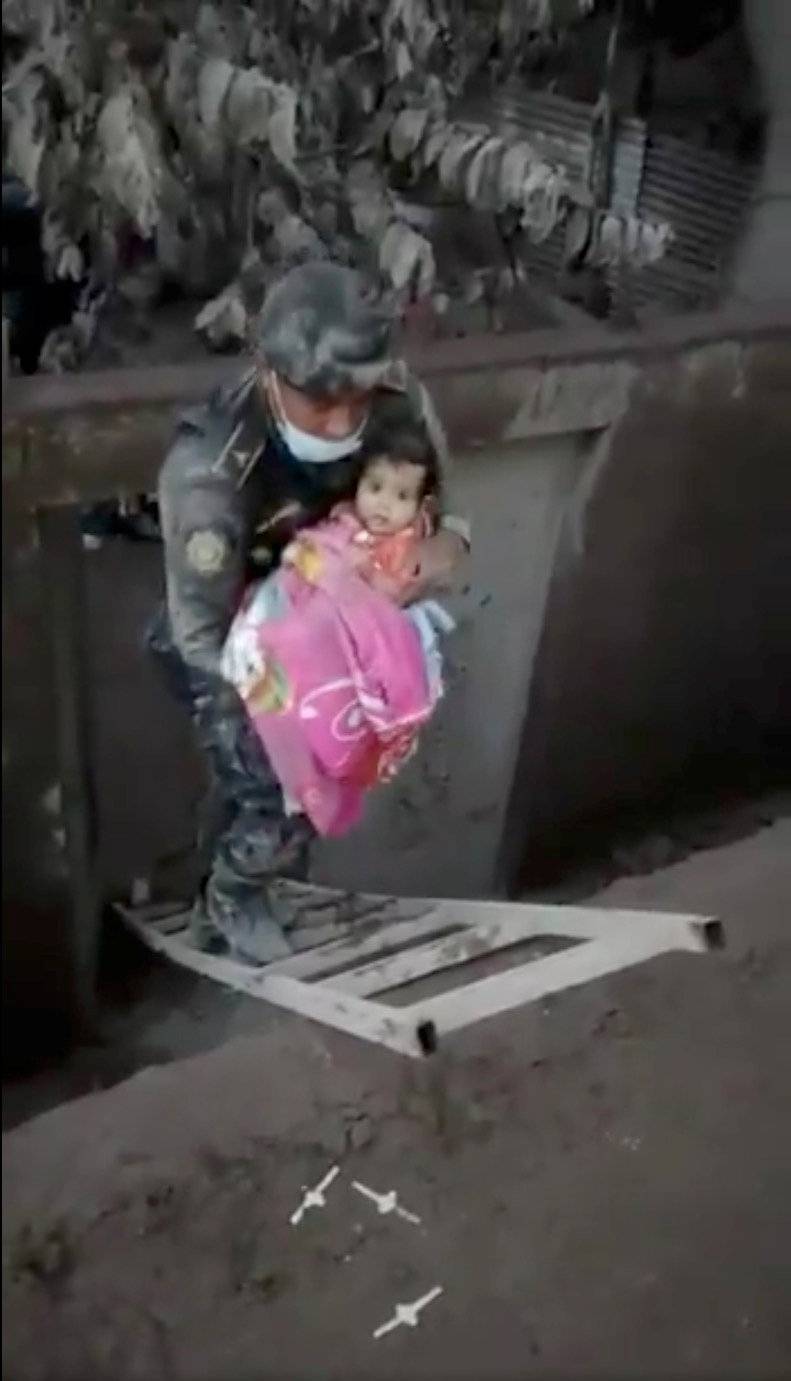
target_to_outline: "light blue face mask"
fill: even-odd
[[[275,423],[282,440],[294,458],[305,463],[318,464],[331,463],[351,456],[360,449],[367,418],[363,420],[355,431],[340,439],[322,437],[304,431],[293,424],[286,417],[276,377],[272,374],[270,389],[276,404],[273,410]]]

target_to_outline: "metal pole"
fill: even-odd
[[[96,980],[100,918],[100,905],[96,866],[97,850],[97,825],[93,767],[89,669],[86,631],[84,561],[79,508],[53,507],[38,511],[42,564],[47,593],[52,645],[58,766],[69,878],[67,928],[71,1012],[77,1031],[86,1036],[96,1034]]]

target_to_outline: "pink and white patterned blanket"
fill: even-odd
[[[442,691],[441,678],[430,664],[415,620],[384,594],[375,589],[358,573],[347,551],[350,525],[331,519],[313,529],[296,545],[293,565],[285,565],[247,593],[227,638],[222,673],[237,687],[281,785],[288,808],[305,812],[321,835],[345,834],[360,818],[365,792],[374,784],[391,779],[414,750],[418,731],[428,720]]]

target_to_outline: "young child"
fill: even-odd
[[[373,588],[401,603],[405,602],[410,585],[417,574],[417,547],[433,530],[438,509],[439,469],[436,456],[427,434],[406,412],[398,397],[379,407],[365,438],[361,470],[354,501],[336,506],[327,522],[300,535],[284,550],[283,565],[294,567],[310,583],[320,547],[330,545],[339,553],[345,549],[351,565]]]
[[[377,782],[390,779],[415,749],[418,728],[428,719],[443,690],[437,633],[454,627],[448,615],[431,601],[404,610],[417,569],[419,543],[433,531],[440,471],[429,439],[396,399],[378,410],[366,437],[354,500],[337,505],[328,519],[300,533],[284,551],[281,568],[249,591],[230,631],[223,658],[223,673],[238,689],[281,784],[290,809],[306,812],[321,834],[343,833],[359,818],[363,793]]]

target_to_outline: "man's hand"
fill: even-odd
[[[401,593],[400,601],[404,606],[424,597],[427,593],[447,588],[455,571],[467,553],[467,547],[463,539],[456,533],[444,528],[435,534],[423,540],[418,547],[415,556],[415,567],[411,578]]]

